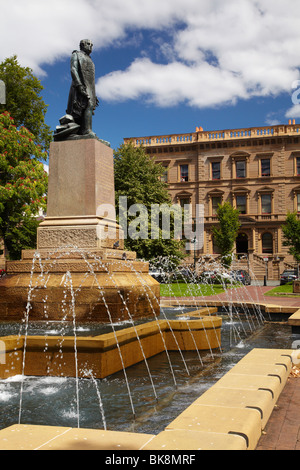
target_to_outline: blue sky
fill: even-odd
[[[2,15],[0,61],[16,53],[20,64],[31,67],[44,85],[43,99],[49,106],[45,121],[54,130],[60,118],[65,112],[71,79],[69,61],[72,50],[77,49],[80,39],[91,38],[94,44],[92,56],[96,66],[97,92],[100,102],[94,117],[93,129],[99,137],[110,142],[113,148],[118,148],[126,137],[195,132],[196,127],[201,126],[206,130],[261,126],[287,122],[291,117],[300,122],[299,102],[292,102],[293,84],[299,80],[300,54],[300,0],[66,0],[12,0],[0,0]]]

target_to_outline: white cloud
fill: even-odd
[[[170,106],[185,102],[193,106],[209,106],[227,102],[233,102],[236,98],[246,98],[246,92],[239,77],[204,62],[190,66],[176,61],[166,65],[155,64],[147,58],[137,60],[125,71],[114,72],[98,80],[97,90],[102,99],[109,101],[123,101],[127,99],[137,99],[142,96],[160,106]]]
[[[300,13],[300,2],[293,0],[183,0],[55,0],[49,2],[44,0],[0,0],[2,23],[0,33],[0,61],[16,53],[23,65],[28,65],[38,73],[43,73],[43,65],[68,56],[82,38],[91,37],[97,49],[126,42],[129,31],[139,33],[146,29],[156,31],[156,41],[150,45],[156,48],[155,63],[151,49],[145,48],[125,70],[118,70],[98,79],[97,89],[99,97],[104,100],[146,99],[160,106],[170,106],[184,102],[197,107],[215,106],[254,96],[275,96],[283,92],[292,92],[292,83],[299,78],[300,56],[300,30],[298,24]],[[164,58],[163,63],[158,63],[158,57]],[[169,31],[168,41],[163,33]]]
[[[295,105],[286,111],[285,117],[293,119],[294,118],[299,118],[300,116],[300,104],[297,104]]]
[[[23,63],[40,72],[42,64],[52,62],[62,57],[68,56],[73,49],[78,46],[80,39],[91,38],[98,49],[126,36],[127,29],[160,29],[170,26],[180,17],[179,12],[182,7],[182,0],[163,1],[157,0],[88,0],[30,0],[14,0],[10,3],[6,0],[0,0],[1,23],[0,34],[0,61],[16,53]],[[194,4],[196,0],[184,0],[187,7]]]
[[[199,0],[192,6],[190,2],[182,11],[182,20],[186,26],[175,33],[171,44],[164,45],[165,49],[172,47],[171,62],[165,65],[160,65],[144,59],[137,59],[125,70],[112,73],[98,81],[98,92],[103,99],[112,100],[146,98],[161,106],[185,102],[198,107],[214,106],[241,99],[246,99],[256,96],[275,96],[283,92],[292,92],[292,82],[299,77],[300,57],[300,32],[297,20],[300,16],[300,2],[293,1],[267,0],[209,0]]]

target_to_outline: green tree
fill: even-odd
[[[24,127],[18,129],[9,113],[0,114],[0,235],[4,240],[5,245],[11,258],[15,259],[19,258],[22,249],[34,247],[36,234],[37,220],[33,218],[38,216],[40,210],[46,210],[47,174],[41,161],[47,159],[47,153],[43,152],[41,147],[34,142],[34,136]]]
[[[34,135],[34,141],[42,146],[43,150],[48,150],[52,137],[52,133],[49,126],[45,124],[45,118],[47,107],[40,95],[43,88],[39,79],[35,77],[31,69],[27,67],[22,67],[17,60],[17,56],[13,56],[0,63],[0,79],[4,81],[6,88],[6,105],[0,105],[0,112],[8,111],[13,118],[17,127],[24,126]]]
[[[118,150],[114,152],[114,166],[117,214],[121,213],[119,205],[120,197],[127,197],[127,209],[138,204],[142,205],[145,211],[138,212],[134,215],[126,214],[126,227],[129,227],[135,220],[139,221],[140,236],[133,237],[129,236],[125,239],[125,247],[129,250],[136,251],[139,258],[150,259],[158,257],[171,256],[179,261],[185,256],[183,251],[184,241],[174,239],[174,215],[169,210],[172,205],[168,190],[168,185],[160,180],[164,170],[161,164],[157,164],[151,157],[147,155],[142,147],[135,148],[132,143],[121,145]],[[171,235],[164,233],[162,221],[164,210],[166,215],[171,215],[170,220],[170,231]],[[151,210],[154,205],[158,205],[162,210],[157,224],[155,225],[153,217],[151,222]],[[155,238],[153,235],[154,231],[156,234]],[[122,226],[122,220],[120,222]]]
[[[230,267],[232,260],[232,254],[234,246],[235,241],[240,227],[239,215],[239,211],[233,207],[229,202],[225,202],[223,205],[219,205],[217,212],[217,215],[219,223],[219,227],[213,227],[213,234],[215,242],[219,248],[221,252],[222,258],[222,264],[226,267]]]
[[[300,220],[298,219],[297,212],[292,212],[294,213],[289,212],[286,218],[286,222],[282,225],[283,237],[284,237],[283,242],[284,246],[289,246],[289,255],[290,253],[299,264],[300,261]]]

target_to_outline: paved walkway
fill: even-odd
[[[225,300],[229,300],[232,295],[232,300],[251,301],[284,306],[299,307],[300,309],[300,296],[290,297],[269,296],[263,295],[267,292],[274,288],[273,287],[255,286],[247,286],[240,289],[234,289],[230,292],[218,295],[219,299]]]
[[[268,422],[265,430],[257,446],[257,450],[300,450],[300,377],[290,377],[278,401]],[[256,286],[248,286],[244,288],[232,290],[232,292],[207,297],[199,298],[204,301],[225,301],[256,302],[291,307],[300,307],[300,297],[289,297],[265,296],[264,293],[270,290],[274,287]]]
[[[270,418],[266,427],[265,432],[258,443],[257,450],[300,450],[300,378],[290,377],[283,391],[280,396],[276,406]],[[266,296],[263,294],[273,288],[271,287],[249,286],[238,293],[238,289],[233,295],[233,300],[239,296],[240,300],[246,301],[252,299],[263,303],[300,308],[300,297],[290,297]],[[218,296],[224,300],[225,296],[223,294]]]
[[[300,378],[290,377],[283,391],[280,396],[276,406],[268,422],[265,430],[257,446],[256,450],[300,450]]]

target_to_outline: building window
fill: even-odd
[[[166,167],[164,167],[164,170],[162,176],[160,178],[161,181],[167,183],[168,183],[168,168]]]
[[[261,210],[262,214],[271,214],[272,210],[272,196],[269,194],[262,194],[261,197]]]
[[[262,253],[267,254],[272,254],[273,252],[273,238],[271,233],[264,233],[262,236]]]
[[[296,175],[299,176],[300,176],[300,157],[296,157]]]
[[[262,159],[261,162],[261,176],[264,177],[270,177],[271,175],[271,170],[270,159]]]
[[[183,182],[188,182],[189,180],[189,169],[188,165],[180,165],[180,181]]]
[[[217,211],[219,207],[222,203],[222,198],[219,196],[212,196],[211,200],[212,202],[212,215],[215,216],[217,215]]]
[[[300,213],[300,193],[297,193],[297,212]]]
[[[180,198],[180,205],[182,209],[186,209],[185,208],[186,205],[190,205],[190,198]]]
[[[212,239],[213,250],[213,254],[221,254],[222,252],[221,250],[216,243],[214,237]]]
[[[219,162],[212,162],[211,164],[212,178],[213,180],[217,180],[221,179],[221,163]]]
[[[246,161],[244,160],[240,160],[236,161],[236,178],[246,178]]]
[[[236,208],[239,210],[240,214],[246,214],[247,212],[247,199],[246,195],[238,195],[240,196],[236,196]]]

